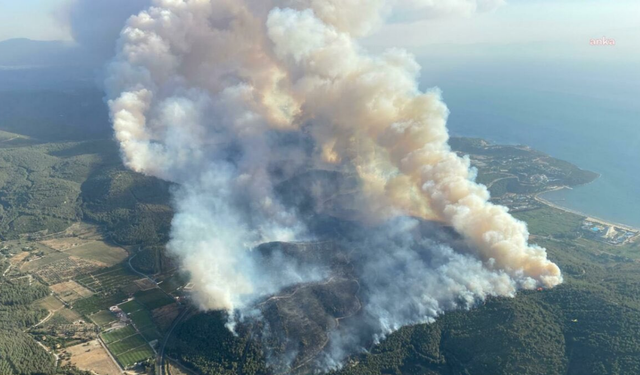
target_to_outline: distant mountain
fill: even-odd
[[[56,66],[82,65],[91,64],[93,59],[80,48],[71,42],[55,41],[36,41],[28,39],[11,39],[0,42],[0,67],[33,67]]]

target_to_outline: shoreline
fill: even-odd
[[[566,186],[562,186],[551,189],[535,194],[534,199],[540,203],[541,203],[552,208],[580,216],[585,218],[585,220],[590,221],[609,226],[614,226],[623,229],[636,232],[640,232],[640,228],[635,227],[630,225],[619,223],[609,220],[604,219],[591,215],[566,207],[561,206],[548,200],[544,198],[540,197],[540,195],[555,191],[566,189],[572,189],[572,187]]]

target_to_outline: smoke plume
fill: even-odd
[[[387,16],[409,11],[431,17],[443,13],[490,10],[502,1],[442,1],[394,0],[154,0],[152,7],[130,18],[122,32],[106,83],[114,129],[128,168],[180,184],[175,196],[176,214],[168,247],[192,275],[196,300],[203,309],[250,310],[253,303],[289,285],[323,279],[323,271],[283,258],[276,271],[255,260],[251,250],[261,243],[273,241],[303,241],[315,238],[300,207],[288,203],[277,187],[309,170],[337,171],[354,177],[356,193],[337,190],[336,195],[351,195],[345,217],[376,229],[376,236],[362,236],[362,256],[357,257],[366,295],[365,311],[369,335],[381,336],[409,323],[427,322],[449,309],[470,306],[489,295],[512,296],[518,288],[554,287],[563,281],[559,268],[548,260],[544,249],[527,243],[529,235],[525,224],[514,219],[506,208],[490,203],[487,188],[474,182],[468,158],[460,158],[448,147],[447,109],[436,89],[421,93],[416,82],[420,68],[409,52],[392,49],[379,56],[368,55],[356,41],[377,28]],[[438,221],[454,228],[465,241],[465,246],[454,246],[414,230],[418,219]],[[327,362],[342,359],[348,337],[346,329],[335,334]],[[398,304],[399,294],[409,299]]]

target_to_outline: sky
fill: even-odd
[[[64,6],[68,4],[70,0],[0,0],[0,41],[15,38],[25,38],[37,40],[70,40],[71,38],[68,30],[58,15]]]
[[[373,50],[394,47],[402,47],[418,54],[427,46],[436,45],[484,44],[507,45],[539,42],[547,44],[586,46],[590,39],[605,37],[615,39],[617,49],[633,54],[640,54],[640,3],[636,0],[509,0],[506,5],[492,12],[476,14],[466,17],[444,17],[416,22],[398,20],[390,22],[362,43]],[[11,38],[27,38],[41,40],[71,40],[69,29],[64,23],[63,10],[72,0],[0,0],[0,41]]]

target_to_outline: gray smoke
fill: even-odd
[[[338,364],[346,353],[357,349],[357,331],[378,338],[410,323],[428,322],[447,310],[470,306],[489,296],[513,296],[518,288],[553,287],[563,281],[559,268],[547,259],[545,250],[529,243],[526,225],[514,219],[506,208],[490,204],[488,189],[475,183],[468,160],[450,151],[446,126],[448,111],[437,90],[422,93],[415,82],[420,69],[409,52],[393,49],[380,56],[369,56],[358,44],[357,38],[374,31],[388,16],[410,10],[427,15],[488,10],[501,1],[328,0],[154,0],[153,6],[126,21],[106,83],[114,129],[128,168],[180,184],[175,197],[176,212],[168,248],[191,274],[200,308],[251,311],[255,302],[290,285],[320,280],[327,276],[323,269],[283,257],[277,269],[251,255],[257,244],[273,241],[302,241],[315,239],[307,220],[309,213],[275,190],[310,169],[340,172],[356,182],[347,189],[341,187],[325,201],[311,205],[312,210],[329,210],[375,230],[361,238],[357,261],[363,285],[365,326],[336,330],[324,366]],[[452,227],[461,237],[461,241],[438,240],[439,231],[418,231],[420,220],[438,221]],[[321,197],[323,186],[309,180],[310,191]]]

